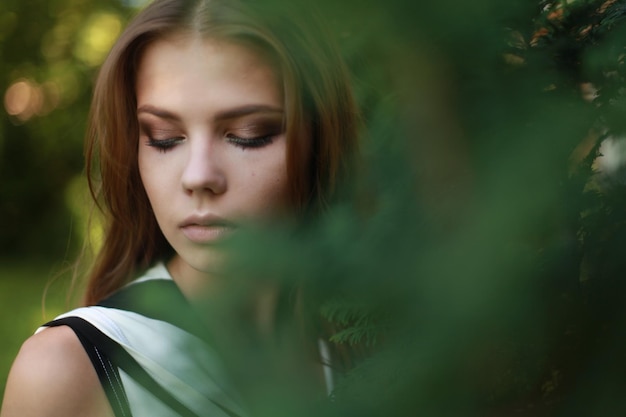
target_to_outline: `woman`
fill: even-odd
[[[84,307],[60,316],[24,343],[9,376],[1,417],[24,416],[199,415],[228,416],[245,414],[211,350],[211,342],[190,305],[219,295],[223,240],[248,224],[269,223],[288,214],[297,218],[322,210],[349,167],[349,157],[356,149],[356,113],[343,63],[331,43],[316,25],[301,17],[309,13],[236,0],[156,0],[136,16],[116,43],[102,67],[95,88],[87,140],[87,166],[92,194],[105,215],[105,238],[90,273]],[[251,303],[260,303],[261,291]]]

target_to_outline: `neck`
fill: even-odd
[[[236,286],[232,279],[237,279],[216,271],[207,272],[195,269],[182,260],[179,256],[175,256],[167,263],[167,268],[182,293],[192,305],[199,306],[200,310],[208,313],[214,309],[220,310],[218,316],[223,316],[223,313],[231,314],[243,320],[258,332],[260,337],[270,337],[274,331],[275,317],[275,311],[278,299],[278,289],[275,283],[243,282],[239,281]],[[208,317],[213,314],[203,314]],[[212,318],[206,317],[209,322]]]

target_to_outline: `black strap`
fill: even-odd
[[[76,334],[91,361],[93,365],[110,404],[116,417],[132,417],[126,393],[117,367],[113,365],[106,354],[99,349],[84,336],[82,332],[78,331],[74,326],[68,324]],[[55,326],[63,324],[63,319],[46,324],[49,326]]]
[[[150,392],[179,415],[185,417],[199,417],[197,415],[174,397],[149,375],[141,365],[121,346],[87,321],[79,317],[65,317],[48,323],[44,326],[54,326],[67,325],[74,331],[85,348],[97,372],[116,417],[126,417],[131,416],[130,409],[121,381],[113,363]],[[115,369],[117,381],[113,378],[109,379],[110,369]],[[104,358],[103,363],[99,358]]]

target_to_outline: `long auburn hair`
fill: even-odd
[[[246,0],[156,0],[139,13],[120,36],[101,68],[95,85],[86,140],[86,167],[91,194],[104,217],[104,234],[102,244],[89,273],[85,299],[86,304],[96,303],[124,285],[139,271],[174,253],[159,228],[140,178],[137,159],[138,124],[136,114],[135,78],[139,60],[147,45],[174,33],[191,33],[233,42],[239,42],[259,48],[276,65],[283,83],[287,145],[287,173],[293,207],[298,212],[322,210],[335,191],[337,184],[349,170],[350,156],[355,154],[358,125],[358,115],[350,87],[349,76],[335,45],[312,15],[280,0],[267,4]]]

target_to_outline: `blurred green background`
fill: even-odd
[[[21,344],[38,326],[73,305],[67,296],[70,289],[71,274],[68,269],[82,244],[88,213],[83,167],[82,146],[93,78],[98,67],[128,17],[133,13],[139,2],[102,0],[3,0],[0,4],[0,94],[2,101],[0,116],[0,301],[0,337],[3,341],[0,350],[0,396],[4,391],[4,386],[9,367]]]
[[[356,94],[368,128],[362,142],[367,168],[362,185],[372,200],[364,224],[351,206],[337,207],[306,241],[292,242],[279,236],[270,244],[249,251],[252,267],[265,263],[276,276],[310,278],[321,293],[339,295],[322,305],[321,312],[341,330],[333,339],[337,344],[366,351],[337,390],[338,415],[446,415],[622,415],[626,410],[625,303],[626,280],[626,183],[624,173],[626,117],[626,2],[614,0],[499,0],[385,1],[319,1],[354,74]],[[138,3],[110,0],[2,0],[0,7],[0,285],[1,389],[10,363],[22,341],[41,323],[67,308],[71,264],[84,238],[88,213],[82,169],[82,142],[92,82],[99,63]],[[265,416],[290,415],[272,407]]]

